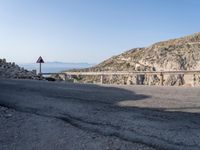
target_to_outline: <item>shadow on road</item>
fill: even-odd
[[[151,147],[163,149],[200,149],[198,142],[200,139],[200,117],[199,113],[185,112],[176,112],[176,110],[166,111],[166,108],[152,108],[132,106],[130,107],[116,105],[120,102],[127,101],[132,101],[136,102],[143,101],[148,101],[153,97],[150,95],[138,94],[133,91],[122,88],[112,87],[106,87],[97,85],[75,84],[41,82],[21,80],[0,80],[0,106],[11,108],[21,112],[29,113],[45,117],[56,118],[66,122],[77,128],[106,136],[114,136],[123,140],[135,143],[141,143]],[[199,109],[199,107],[192,107],[192,109]]]

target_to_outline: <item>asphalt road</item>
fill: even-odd
[[[69,150],[85,149],[89,150],[97,149],[101,150],[140,149],[140,150],[161,149],[200,150],[200,88],[173,87],[123,86],[95,85],[60,83],[40,81],[18,80],[0,80],[0,149],[4,150],[15,149],[19,150],[40,149],[44,150],[48,149]]]

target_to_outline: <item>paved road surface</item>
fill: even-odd
[[[0,80],[0,149],[4,150],[15,149],[20,150],[24,149],[28,150],[37,149],[47,150],[52,149],[65,149],[69,150],[86,149],[92,150],[97,149],[102,150],[141,149],[139,150],[161,149],[200,150],[200,88],[168,87],[129,86],[110,86],[71,84],[40,81],[16,80]]]

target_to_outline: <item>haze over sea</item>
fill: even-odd
[[[83,63],[72,63],[56,62],[47,62],[43,64],[42,65],[42,72],[45,73],[54,73],[63,71],[73,69],[78,69],[90,67],[94,65],[95,64]],[[22,63],[18,65],[21,67],[23,67],[23,68],[31,71],[32,70],[37,70],[38,73],[39,68],[39,64],[35,63]]]

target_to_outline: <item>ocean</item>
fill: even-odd
[[[68,63],[52,62],[48,62],[43,64],[42,65],[42,72],[45,73],[56,73],[68,70],[75,69],[79,69],[91,67],[95,64],[81,63]],[[21,67],[30,71],[35,70],[39,71],[39,64],[35,63],[25,63],[21,64],[17,64]]]

